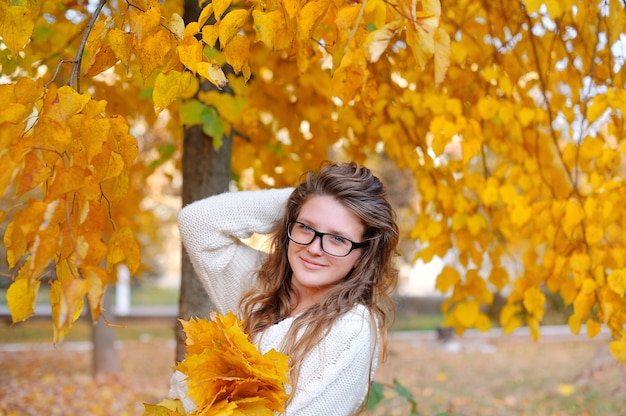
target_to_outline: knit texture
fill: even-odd
[[[266,257],[266,253],[254,249],[240,240],[249,238],[254,234],[268,234],[283,216],[287,199],[293,188],[271,190],[225,193],[195,202],[183,208],[178,216],[179,228],[183,243],[194,267],[217,311],[223,315],[231,311],[238,313],[239,302],[243,294],[256,284],[256,272]],[[354,414],[366,398],[369,382],[377,367],[378,345],[377,333],[372,324],[373,317],[364,305],[355,305],[351,310],[338,318],[327,336],[305,356],[296,390],[284,416],[346,416]],[[262,354],[272,349],[281,350],[283,340],[295,318],[291,317],[279,322],[265,330],[255,341]],[[182,399],[186,409],[189,413],[196,406],[186,395],[187,390],[183,375],[177,372],[171,378],[170,397]]]

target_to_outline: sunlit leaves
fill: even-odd
[[[31,129],[24,129],[25,114],[7,124],[9,135],[5,136],[3,155],[8,156],[17,151],[23,160],[6,166],[17,179],[14,196],[20,197],[29,193],[31,197],[13,217],[6,230],[4,240],[10,267],[17,267],[17,276],[10,288],[8,301],[14,321],[26,319],[33,313],[33,307],[40,281],[49,271],[54,271],[55,280],[51,286],[51,303],[56,342],[61,340],[81,313],[85,296],[89,296],[93,317],[100,315],[100,301],[109,276],[101,270],[107,251],[106,235],[113,220],[107,220],[101,202],[104,198],[112,205],[126,194],[126,187],[120,187],[137,155],[136,141],[128,132],[128,127],[120,117],[107,117],[104,111],[106,103],[93,100],[86,94],[81,94],[69,87],[57,87],[53,85],[44,92],[38,84],[22,80],[15,84],[19,89],[11,96],[4,88],[3,100],[38,110],[38,118]],[[108,242],[109,265],[125,262],[134,274],[140,265],[139,250],[132,231],[121,227]]]

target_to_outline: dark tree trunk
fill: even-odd
[[[232,144],[230,139],[225,138],[222,145],[218,150],[214,149],[211,138],[204,134],[200,126],[195,126],[186,130],[184,134],[182,169],[183,173],[183,187],[182,202],[183,206],[202,198],[224,192],[228,189],[231,172],[230,165]],[[181,286],[179,304],[179,319],[187,320],[191,317],[206,317],[211,309],[210,301],[195,272],[184,249],[182,255]],[[177,348],[176,353],[176,361],[184,359],[184,334],[181,326],[177,324],[176,331]]]
[[[116,373],[120,371],[120,365],[117,350],[115,344],[116,340],[116,336],[114,328],[107,325],[104,318],[100,316],[98,322],[93,324],[92,331],[92,342],[93,346],[92,365],[92,374],[94,378],[102,374],[109,372]],[[113,310],[110,306],[110,294],[108,288],[103,298],[103,310],[107,311],[107,320],[114,322]]]
[[[182,163],[183,179],[182,202],[183,206],[200,199],[224,192],[228,189],[231,173],[231,158],[232,140],[224,137],[222,145],[218,150],[213,147],[213,139],[205,134],[200,126],[193,126],[184,130],[183,154]],[[207,317],[211,309],[210,301],[195,272],[183,247],[182,251],[181,284],[178,319],[187,320],[191,317]],[[185,0],[183,19],[186,24],[192,21],[197,21],[200,13],[200,8],[197,0]],[[181,326],[177,324],[176,329],[176,361],[184,359],[184,334]],[[201,88],[205,90],[213,87],[208,81],[202,81]]]

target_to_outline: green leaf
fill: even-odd
[[[217,112],[214,108],[210,107],[206,107],[202,112],[201,116],[203,132],[213,139],[213,145],[215,149],[219,149],[221,146],[224,133],[224,127],[222,122]]]
[[[182,103],[180,107],[180,113],[181,123],[186,126],[197,125],[202,124],[202,114],[206,107],[206,105],[197,100],[187,100]]]
[[[370,410],[377,406],[383,398],[383,385],[379,383],[374,381],[372,384],[368,398],[367,405],[367,410]]]

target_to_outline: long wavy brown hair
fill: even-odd
[[[353,270],[331,289],[320,303],[310,308],[295,319],[283,342],[283,352],[291,356],[290,382],[295,389],[303,357],[330,331],[336,319],[359,303],[366,306],[375,319],[370,323],[378,333],[382,361],[387,357],[387,331],[394,319],[395,305],[390,296],[397,284],[398,273],[392,260],[397,254],[399,234],[394,211],[390,205],[385,187],[369,169],[354,162],[335,164],[326,161],[319,171],[306,173],[289,198],[283,220],[278,223],[270,236],[269,256],[258,272],[259,286],[242,298],[241,304],[244,320],[244,328],[253,339],[271,325],[289,316],[292,307],[298,301],[291,289],[292,270],[288,262],[287,251],[289,243],[287,232],[287,223],[297,218],[303,204],[313,196],[329,196],[334,198],[358,217],[365,227],[363,240],[370,243],[362,249],[360,259]]]

